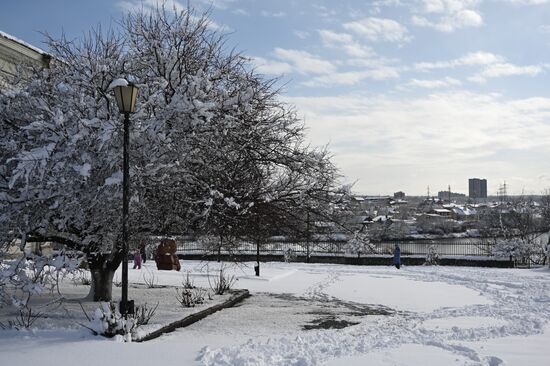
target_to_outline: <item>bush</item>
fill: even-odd
[[[183,288],[186,289],[192,289],[197,288],[194,286],[194,282],[190,279],[190,272],[188,271],[187,270],[186,275],[182,283]]]
[[[289,248],[284,253],[284,261],[287,263],[294,261],[297,259],[297,256],[295,252]]]
[[[208,277],[210,286],[214,293],[218,295],[223,295],[227,291],[231,289],[234,284],[237,280],[235,276],[233,275],[230,276],[225,274],[223,266],[219,271],[219,275],[214,280],[212,284],[210,281],[210,277]]]
[[[33,324],[43,313],[33,313],[32,308],[26,306],[19,309],[19,315],[13,320],[9,320],[7,324],[0,322],[0,329],[14,329],[18,330],[30,328]]]
[[[199,288],[195,288],[191,289],[184,288],[179,291],[176,291],[176,298],[180,304],[184,307],[193,307],[198,304],[203,304],[205,301],[204,297],[207,292],[203,289]]]
[[[154,315],[159,305],[158,301],[156,305],[154,308],[152,308],[148,307],[147,303],[140,305],[136,306],[135,312],[136,313],[132,314],[132,318],[135,320],[136,328],[142,325],[144,325],[148,324],[151,319]]]
[[[437,252],[437,246],[435,245],[431,245],[429,246],[428,251],[424,265],[438,265],[439,263],[439,256]]]
[[[90,321],[90,326],[88,328],[95,334],[111,338],[117,335],[122,335],[125,342],[131,342],[132,338],[132,332],[135,332],[137,325],[135,319],[130,316],[125,320],[120,313],[116,309],[116,305],[112,302],[101,302],[99,308],[95,311],[94,316]]]
[[[144,282],[148,288],[154,288],[158,287],[158,278],[152,270],[147,269],[145,273],[143,273],[143,278]]]

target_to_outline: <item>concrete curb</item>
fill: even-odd
[[[234,291],[232,296],[226,301],[203,310],[171,323],[162,327],[161,328],[133,341],[136,342],[145,342],[159,337],[164,334],[172,332],[179,328],[188,326],[212,314],[225,308],[229,308],[249,297],[250,295],[249,291],[245,289]]]

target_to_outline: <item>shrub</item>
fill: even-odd
[[[190,278],[190,273],[191,272],[187,271],[184,279],[182,283],[184,289],[193,289],[195,288],[194,283]]]
[[[234,284],[237,280],[235,276],[233,275],[230,276],[225,274],[224,268],[222,267],[219,272],[219,275],[211,283],[209,278],[209,283],[211,288],[215,294],[222,295],[227,291],[231,289]]]
[[[135,320],[136,328],[142,325],[144,325],[148,324],[151,319],[154,315],[159,305],[158,301],[154,308],[152,308],[148,307],[147,303],[146,303],[142,305],[137,305],[135,309],[135,313],[131,315],[134,320]]]
[[[143,274],[143,278],[144,282],[148,288],[154,288],[158,287],[158,276],[156,276],[154,272],[148,269]]]
[[[206,293],[206,290],[200,288],[196,288],[190,289],[185,288],[180,290],[181,291],[176,290],[176,298],[180,304],[184,307],[193,307],[198,304],[203,304],[205,300],[204,297]]]
[[[132,338],[132,332],[135,332],[137,325],[135,319],[130,316],[125,320],[120,313],[116,309],[116,305],[112,302],[101,302],[99,308],[95,310],[94,317],[90,320],[90,324],[87,328],[91,330],[95,334],[111,338],[117,335],[122,335],[125,342],[131,342]]]
[[[426,256],[425,265],[437,265],[439,262],[439,256],[437,252],[437,246],[435,245],[430,245],[428,249],[428,252]]]

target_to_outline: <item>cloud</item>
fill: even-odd
[[[364,37],[373,42],[395,42],[400,43],[409,42],[412,38],[405,27],[399,23],[391,19],[369,17],[361,20],[350,22],[343,24],[344,28]]]
[[[547,171],[547,161],[539,157],[550,155],[550,147],[547,142],[550,135],[550,126],[547,122],[550,111],[550,98],[528,98],[511,100],[496,94],[486,95],[461,91],[434,93],[427,96],[406,98],[359,94],[328,97],[286,97],[287,101],[297,106],[298,111],[304,116],[313,145],[324,145],[329,141],[336,163],[351,181],[359,179],[356,190],[367,193],[388,193],[401,189],[414,194],[423,192],[427,184],[436,189],[442,189],[450,184],[466,192],[468,178],[479,175],[494,183],[506,179],[509,184],[521,189],[520,183],[506,178],[513,174],[527,179],[527,189],[541,192],[545,187],[539,186],[538,177],[541,172]]]
[[[508,2],[518,5],[539,5],[546,4],[550,3],[550,0],[505,0]]]
[[[173,11],[180,12],[188,10],[188,6],[177,0],[124,0],[116,2],[116,6],[127,12],[140,12],[138,11],[150,12],[162,7],[168,11]],[[218,31],[229,31],[230,29],[226,26],[218,24],[212,18],[208,18],[208,26],[211,30]],[[223,4],[232,2],[236,0],[224,0],[211,3],[211,6],[219,7],[222,8]]]
[[[277,60],[270,60],[260,57],[253,58],[253,60],[256,65],[258,71],[267,74],[276,74],[296,72],[302,74],[326,74],[336,72],[336,67],[330,62],[322,59],[305,51],[279,48],[275,48],[273,55]]]
[[[441,32],[449,33],[461,28],[470,27],[479,27],[484,24],[481,15],[474,11],[470,10],[463,10],[448,16],[440,17],[437,21],[431,21],[424,17],[414,16],[410,19],[415,26],[424,27],[432,28]]]
[[[124,1],[119,1],[115,4],[124,10],[129,11],[139,11],[143,10],[146,11],[150,11],[163,6],[167,10],[183,11],[187,9],[187,7],[179,1],[175,0],[128,0]]]
[[[203,4],[208,7],[211,7],[221,9],[228,9],[234,5],[238,0],[196,0],[199,2]]]
[[[487,52],[480,51],[467,54],[457,59],[448,61],[428,62],[423,62],[414,64],[413,68],[420,71],[427,71],[437,69],[455,68],[461,66],[481,66],[485,68],[468,78],[469,82],[484,83],[490,78],[495,78],[509,76],[516,76],[520,75],[533,76],[537,75],[543,72],[547,65],[534,65],[520,66],[510,63],[502,56]]]
[[[283,62],[270,60],[260,57],[253,57],[252,61],[256,67],[256,71],[260,73],[272,75],[278,75],[290,73],[293,71],[293,66],[287,62]]]
[[[474,8],[480,4],[480,0],[422,0],[424,7],[424,11],[428,13],[433,13],[450,14],[462,11],[462,10]]]
[[[267,17],[272,17],[276,18],[281,17],[285,17],[287,14],[285,12],[281,11],[276,12],[272,12],[264,10],[263,9],[260,13],[262,16]]]
[[[484,25],[483,19],[480,13],[478,12],[477,7],[480,2],[479,0],[422,0],[423,5],[423,12],[426,16],[413,15],[411,21],[415,26],[432,28],[438,31],[449,33],[461,28],[472,27],[479,27]]]
[[[487,52],[481,51],[476,52],[471,52],[459,58],[452,60],[448,61],[428,62],[423,62],[414,64],[414,68],[418,70],[424,71],[436,69],[454,68],[460,66],[466,66],[487,65],[497,63],[504,62],[505,58],[499,55]]]
[[[534,76],[539,74],[544,71],[544,67],[540,65],[518,66],[513,64],[507,63],[498,63],[487,66],[484,70],[467,79],[474,82],[482,83],[486,82],[490,78],[495,78],[507,76],[515,76],[519,75]]]
[[[371,70],[360,71],[340,72],[317,76],[300,84],[310,87],[326,87],[338,85],[342,85],[351,86],[359,83],[366,79],[378,80],[382,80],[398,78],[400,74],[398,69],[390,67],[383,67],[382,67],[370,69]]]
[[[232,10],[232,13],[238,15],[249,16],[250,14],[249,12],[244,9],[240,8],[239,8]]]
[[[322,18],[328,19],[332,19],[336,17],[337,13],[334,9],[330,9],[323,5],[315,4],[311,4],[311,5],[315,10],[318,16]]]
[[[298,38],[303,39],[307,39],[310,35],[310,33],[306,31],[300,30],[296,30],[293,32]]]
[[[421,88],[432,89],[448,87],[455,86],[459,86],[462,84],[459,80],[449,77],[445,77],[444,79],[434,80],[428,80],[412,79],[405,85],[408,86],[417,87]]]
[[[346,54],[352,57],[359,58],[364,58],[371,57],[375,56],[375,52],[370,47],[364,46],[360,44],[354,40],[352,35],[345,33],[339,33],[329,30],[319,30],[319,34],[321,38],[323,45],[330,47],[340,48],[344,50]]]
[[[335,72],[336,68],[331,62],[322,59],[305,51],[289,49],[277,48],[274,51],[274,56],[283,61],[291,64],[296,72],[303,74],[323,74]]]

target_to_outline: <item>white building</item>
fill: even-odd
[[[0,87],[4,88],[10,85],[10,79],[20,77],[25,78],[24,71],[26,66],[49,67],[52,56],[44,51],[12,36],[4,32],[0,31]]]

